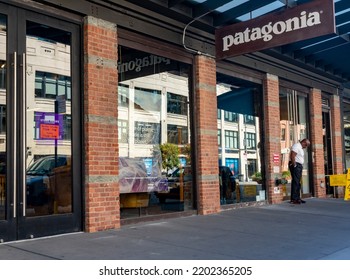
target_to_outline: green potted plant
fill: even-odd
[[[252,175],[252,180],[257,182],[258,184],[262,184],[262,176],[261,172],[257,172]]]
[[[281,174],[282,179],[284,179],[283,183],[282,184],[283,195],[286,196],[288,195],[287,188],[287,186],[288,184],[290,189],[291,175],[291,174],[289,170],[284,170],[286,171],[282,171],[282,176]]]
[[[154,148],[153,153],[155,153],[160,152],[161,156],[161,160],[162,168],[164,171],[165,169],[168,174],[168,171],[174,169],[172,168],[177,167],[180,165],[180,161],[179,157],[180,151],[179,147],[175,144],[169,143],[164,143]]]
[[[287,171],[282,171],[282,179],[284,179],[288,181],[292,180],[291,179],[291,174],[289,170],[285,170]]]

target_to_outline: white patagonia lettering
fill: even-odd
[[[152,55],[142,58],[136,58],[133,60],[126,62],[118,62],[118,72],[121,73],[132,71],[140,72],[144,66],[145,67],[152,66],[163,63],[167,65],[171,63],[170,59],[167,58],[154,55]]]
[[[279,21],[274,23],[270,22],[262,27],[247,28],[242,32],[237,32],[233,34],[228,35],[222,38],[223,46],[223,51],[228,51],[231,47],[258,40],[263,40],[265,43],[273,39],[275,35],[281,35],[281,34],[301,29],[321,24],[321,20],[320,15],[323,12],[313,12],[307,13],[306,11],[302,11],[299,17],[295,17],[288,19],[284,21]]]

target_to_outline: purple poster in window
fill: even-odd
[[[59,114],[52,113],[46,112],[35,112],[35,123],[36,137],[34,137],[38,140],[63,140],[64,131],[63,126],[63,115]]]

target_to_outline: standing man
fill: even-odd
[[[305,203],[305,201],[300,198],[301,182],[302,173],[304,160],[304,151],[303,149],[307,148],[310,144],[309,140],[305,138],[299,142],[294,144],[291,148],[289,166],[292,178],[291,189],[291,203],[294,204],[298,204]]]

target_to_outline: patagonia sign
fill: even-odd
[[[222,59],[235,56],[275,47],[328,34],[335,33],[335,26],[334,7],[333,0],[318,0],[305,4],[287,9],[283,11],[259,17],[249,21],[242,22],[221,28],[216,31],[216,55],[217,59]]]
[[[158,64],[166,64],[166,65],[170,64],[171,60],[170,59],[154,55],[151,55],[146,57],[140,58],[136,58],[127,62],[118,62],[118,72],[121,73],[132,71],[140,72],[144,67],[154,66]]]

